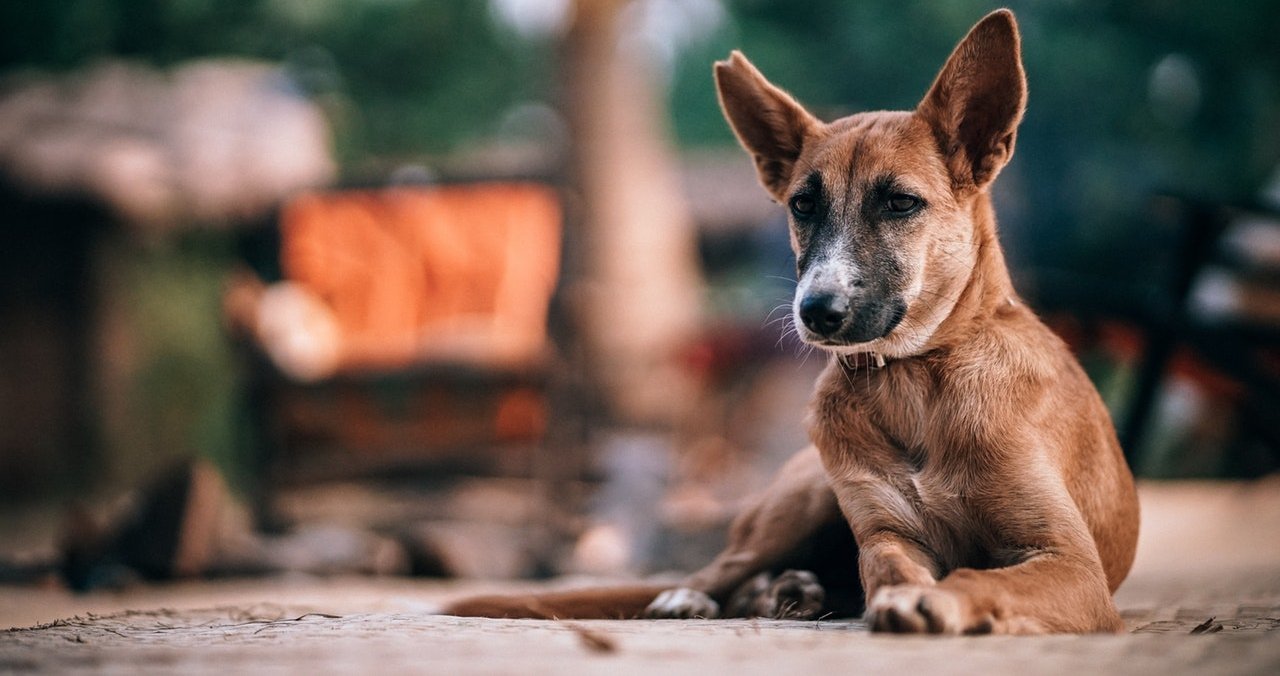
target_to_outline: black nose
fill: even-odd
[[[800,304],[799,312],[801,320],[807,329],[820,337],[829,337],[836,333],[845,323],[847,310],[846,304],[837,302],[836,296],[828,294],[818,294],[805,296]]]

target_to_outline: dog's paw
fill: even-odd
[[[716,601],[701,591],[681,587],[663,591],[645,608],[644,617],[651,619],[685,619],[694,618],[713,619],[719,617],[720,609]]]
[[[825,602],[825,591],[814,574],[808,571],[787,570],[775,578],[761,598],[758,610],[760,616],[778,619],[812,619],[820,616]]]
[[[969,616],[968,600],[959,594],[934,586],[903,585],[880,588],[867,605],[865,619],[869,628],[877,632],[907,633],[958,634],[988,633],[992,630],[989,618],[974,622]]]

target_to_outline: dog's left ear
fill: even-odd
[[[957,188],[985,188],[1013,155],[1016,131],[1026,105],[1026,80],[1020,56],[1020,39],[1013,13],[1003,8],[984,17],[956,47],[916,111],[932,128]]]

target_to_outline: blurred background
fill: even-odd
[[[1135,471],[1146,478],[1259,478],[1280,468],[1280,103],[1277,2],[1037,1],[489,0],[48,0],[0,5],[0,555],[0,578],[93,588],[149,579],[304,571],[502,578],[647,572],[697,567],[716,550],[739,501],[805,442],[804,403],[825,358],[796,343],[788,325],[794,270],[781,211],[767,199],[717,108],[710,64],[737,48],[822,117],[915,106],[955,43],[988,10],[1011,5],[1020,20],[1031,97],[1015,158],[994,189],[1005,248],[1020,291],[1077,352],[1109,404]]]

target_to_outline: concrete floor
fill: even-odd
[[[531,584],[296,578],[144,587],[124,593],[72,596],[60,590],[0,589],[0,626],[27,627],[0,634],[0,671],[207,672],[319,672],[418,671],[434,673],[797,673],[835,670],[865,673],[1035,673],[1280,674],[1280,552],[1280,477],[1247,484],[1213,483],[1146,484],[1142,486],[1143,530],[1135,571],[1116,596],[1131,633],[1118,636],[915,638],[872,635],[857,621],[789,622],[756,620],[584,622],[487,620],[433,616],[431,612],[445,598],[482,591],[530,588]],[[1191,630],[1212,617],[1211,632],[1193,635]]]

